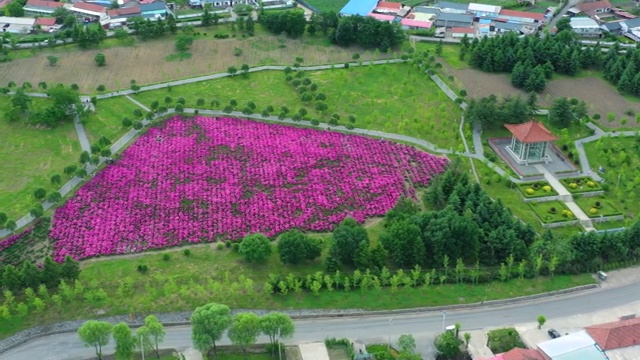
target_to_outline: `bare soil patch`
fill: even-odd
[[[19,84],[26,81],[36,84],[42,81],[68,84],[77,83],[83,92],[94,92],[98,84],[106,85],[107,91],[130,88],[130,80],[135,79],[138,84],[150,84],[225,71],[231,66],[239,68],[243,63],[253,67],[263,65],[289,65],[294,63],[296,57],[303,57],[305,65],[351,62],[354,53],[359,52],[362,60],[394,58],[400,55],[393,53],[381,54],[355,47],[343,48],[327,45],[326,40],[320,36],[295,39],[265,35],[247,38],[213,39],[213,31],[207,36],[198,37],[189,51],[193,55],[188,59],[177,61],[166,61],[165,56],[175,53],[175,45],[172,37],[143,42],[139,41],[134,46],[119,46],[105,49],[87,50],[79,50],[75,47],[50,49],[44,50],[32,57],[0,64],[0,78],[5,80],[2,85],[11,80]],[[99,52],[103,53],[108,61],[105,67],[97,67],[93,57]],[[50,66],[47,57],[52,54],[60,58],[56,66]],[[239,56],[233,56],[236,48],[243,53]]]
[[[588,104],[590,114],[601,114],[599,122],[606,127],[636,126],[635,116],[624,114],[630,109],[636,114],[640,113],[640,104],[629,100],[618,93],[617,89],[600,78],[594,77],[586,77],[584,78],[565,78],[551,81],[547,85],[546,90],[539,95],[539,101],[542,106],[550,106],[555,98],[562,97],[576,98],[583,100]],[[469,96],[475,98],[488,96],[492,94],[499,96],[527,96],[526,92],[512,86],[509,75],[505,74],[486,73],[472,68],[456,70],[449,70],[467,89]],[[617,114],[615,121],[609,122],[607,117],[608,112]],[[621,124],[622,119],[627,119],[627,124]]]

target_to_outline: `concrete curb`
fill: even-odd
[[[453,310],[472,309],[513,304],[585,291],[598,288],[597,284],[585,285],[551,292],[500,300],[494,300],[477,303],[393,310],[367,311],[359,309],[335,310],[288,310],[282,311],[295,319],[337,318],[348,317],[377,316],[410,314],[422,312],[434,312],[444,310]],[[25,344],[33,340],[43,337],[59,334],[76,332],[84,320],[77,320],[30,328],[20,332],[0,341],[0,354]],[[190,311],[156,315],[166,327],[189,325]],[[144,321],[144,315],[138,315],[131,317],[124,315],[97,319],[114,323],[125,322],[134,328],[142,326]],[[254,312],[260,315],[270,312],[269,310],[236,309],[231,313],[246,312]]]

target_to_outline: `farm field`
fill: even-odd
[[[353,53],[359,52],[362,60],[398,58],[400,54],[390,53],[382,54],[357,48],[342,48],[333,46],[321,35],[312,36],[306,35],[298,39],[290,39],[286,37],[267,34],[258,27],[255,37],[241,38],[239,32],[230,39],[213,39],[213,33],[232,33],[226,25],[219,25],[200,29],[205,35],[196,36],[190,50],[191,58],[181,61],[165,61],[164,57],[175,53],[175,46],[172,36],[167,36],[157,40],[137,41],[131,46],[114,46],[102,49],[80,50],[73,45],[52,49],[45,49],[30,57],[0,64],[0,78],[18,83],[28,81],[34,84],[43,81],[50,83],[78,83],[81,92],[93,93],[98,85],[104,85],[108,91],[130,88],[130,80],[134,79],[141,85],[150,84],[226,71],[230,66],[238,67],[245,63],[253,67],[263,65],[289,65],[294,63],[296,57],[303,56],[305,65],[340,63],[351,61]],[[94,57],[97,52],[103,53],[108,61],[105,67],[96,67]],[[58,64],[53,67],[48,64],[47,56],[52,54],[59,58]],[[241,52],[241,56],[234,56],[234,48]]]
[[[89,140],[92,144],[98,140],[102,135],[106,137],[113,142],[114,142],[126,133],[129,129],[122,127],[122,119],[128,116],[131,120],[135,119],[133,111],[140,108],[124,96],[98,100],[96,107],[96,111],[89,114],[84,124]]]
[[[180,86],[172,87],[170,92],[166,89],[142,92],[133,96],[148,106],[154,101],[162,103],[168,95],[174,103],[180,96],[186,100],[186,107],[196,107],[196,100],[202,97],[205,101],[203,108],[213,108],[210,103],[212,99],[221,102],[217,109],[222,109],[232,99],[236,100],[240,111],[250,100],[257,105],[255,112],[259,113],[270,104],[277,109],[281,106],[287,106],[291,111],[290,116],[303,106],[309,110],[309,117],[327,121],[333,112],[341,115],[341,123],[345,125],[347,116],[352,114],[356,116],[355,127],[409,135],[430,141],[441,147],[457,149],[460,143],[457,125],[462,111],[451,101],[425,76],[409,65],[405,64],[387,64],[381,65],[309,72],[306,76],[318,85],[317,93],[325,93],[328,110],[321,114],[313,110],[313,103],[305,104],[301,102],[293,87],[286,83],[284,73],[279,71],[251,73],[246,79],[239,76]]]
[[[636,124],[635,117],[624,113],[631,109],[635,113],[640,113],[640,103],[628,100],[623,96],[611,85],[599,77],[571,78],[564,78],[553,80],[548,83],[546,88],[539,96],[540,105],[544,107],[550,106],[555,98],[560,97],[578,98],[585,101],[589,106],[590,115],[600,114],[602,118],[598,121],[602,126],[615,128],[625,126],[621,120],[627,118],[627,126]],[[509,75],[483,72],[472,68],[466,68],[451,71],[455,77],[466,87],[470,97],[484,97],[493,94],[504,97],[518,95],[526,99],[527,93],[512,86]],[[607,120],[607,113],[615,113],[617,116],[615,121],[611,122]],[[489,82],[492,86],[486,86]]]
[[[50,177],[54,174],[62,174],[64,167],[72,164],[77,163],[80,152],[80,146],[72,123],[68,122],[61,125],[54,129],[46,129],[31,127],[21,123],[9,123],[4,117],[4,110],[0,114],[0,159],[2,159],[2,172],[0,172],[0,211],[8,214],[9,218],[16,220],[29,212],[30,208],[36,203],[32,192],[41,186],[49,191],[55,189],[50,183]],[[5,109],[11,107],[10,96],[0,96],[0,108]],[[36,109],[46,104],[46,100],[38,99],[33,99],[32,106]]]
[[[306,0],[307,3],[321,11],[334,11],[339,12],[350,0]]]
[[[127,149],[119,160],[96,175],[55,213],[50,236],[55,242],[54,260],[61,261],[67,254],[76,259],[107,255],[126,254],[190,243],[237,240],[249,234],[262,233],[270,237],[294,228],[306,231],[328,231],[348,215],[360,222],[370,217],[383,215],[394,206],[401,196],[415,197],[414,187],[425,187],[433,175],[443,172],[448,160],[402,145],[359,136],[225,118],[217,119],[199,117],[189,120],[177,117],[156,128],[152,128]]]

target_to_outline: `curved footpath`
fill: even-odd
[[[435,335],[442,331],[443,318],[442,310],[446,310],[446,325],[461,323],[463,331],[531,323],[542,313],[548,319],[547,326],[558,328],[562,331],[569,331],[568,326],[581,327],[598,322],[612,321],[618,316],[634,313],[639,306],[640,292],[637,276],[632,275],[638,268],[608,274],[610,282],[621,280],[619,284],[606,284],[589,291],[515,303],[511,300],[485,303],[472,308],[468,305],[461,309],[449,307],[370,312],[358,310],[314,310],[286,311],[296,319],[296,334],[285,342],[292,344],[310,341],[318,341],[328,337],[344,337],[372,342],[386,342],[389,335],[395,339],[402,334],[413,333],[425,359],[431,358],[434,352],[432,345]],[[87,358],[93,356],[93,349],[84,347],[73,330],[82,323],[78,320],[58,334],[40,337],[9,350],[5,345],[8,340],[0,341],[0,360],[27,359],[54,360]],[[181,350],[191,346],[191,330],[188,324],[189,312],[162,315],[161,320],[179,325],[167,327],[167,335],[161,347]],[[134,324],[125,316],[108,319],[112,321],[124,321]],[[113,351],[112,343],[103,350],[107,354]],[[595,313],[604,310],[605,318]],[[575,317],[571,322],[563,320],[570,316]],[[225,337],[221,344],[230,343]],[[57,330],[55,325],[50,330]],[[429,295],[427,287],[425,296]],[[261,343],[267,339],[260,338]],[[262,314],[266,311],[255,311]]]

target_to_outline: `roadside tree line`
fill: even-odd
[[[233,345],[239,347],[246,359],[248,347],[256,343],[260,334],[268,337],[267,351],[273,354],[278,353],[281,349],[280,339],[289,338],[294,334],[295,328],[293,321],[288,315],[277,312],[271,312],[261,316],[251,312],[243,312],[232,315],[229,306],[215,303],[211,303],[195,309],[190,318],[193,346],[207,356],[218,358],[217,347],[225,333]],[[90,320],[85,322],[78,330],[78,335],[85,346],[94,348],[98,359],[102,359],[102,348],[108,344],[112,337],[115,342],[115,358],[121,360],[131,360],[136,349],[142,352],[149,350],[153,351],[158,359],[160,358],[160,345],[164,340],[166,334],[163,325],[156,316],[150,315],[145,318],[144,325],[136,330],[135,335],[127,323],[121,322],[115,325],[105,321]]]

